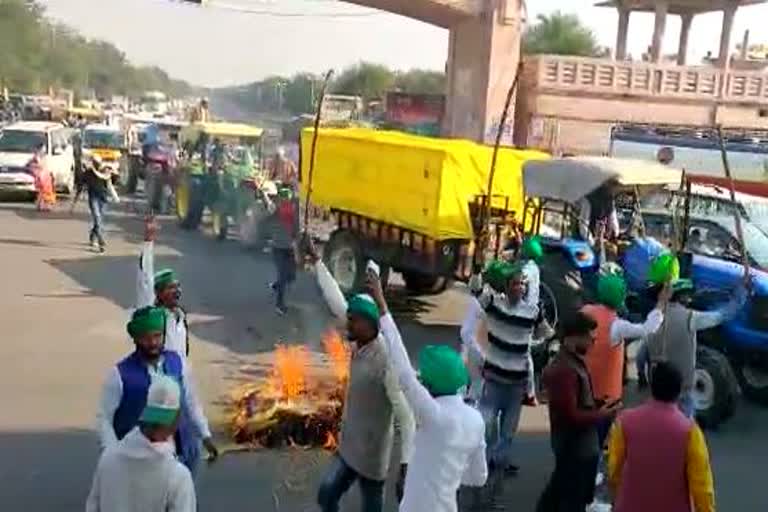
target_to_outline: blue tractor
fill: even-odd
[[[651,212],[641,211],[639,198],[655,190],[681,184],[681,172],[654,163],[610,158],[577,157],[527,163],[522,171],[527,200],[523,223],[531,232],[538,234],[545,248],[545,256],[541,266],[542,296],[545,314],[553,325],[564,311],[573,310],[592,300],[598,274],[610,265],[624,272],[630,291],[625,316],[639,318],[648,311],[646,274],[652,259],[663,251],[678,246],[682,275],[692,279],[696,288],[694,308],[708,310],[725,305],[744,275],[740,245],[736,239],[733,218],[695,217],[683,208]],[[715,427],[734,414],[740,389],[750,398],[768,404],[768,274],[761,269],[768,268],[768,237],[754,225],[744,222],[745,243],[750,261],[753,290],[750,300],[734,319],[719,327],[700,333],[694,396],[699,422],[706,427]],[[619,242],[609,250],[594,246],[589,233],[589,198],[609,186],[620,229]],[[698,250],[687,241],[689,233],[710,237],[724,248],[721,252]],[[539,368],[556,348],[557,341],[552,340],[536,350],[536,363]],[[685,234],[672,240],[676,233]]]

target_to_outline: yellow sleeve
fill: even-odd
[[[708,450],[704,436],[700,428],[695,424],[690,433],[687,451],[687,476],[689,488],[693,501],[696,512],[715,512],[715,498],[712,474],[710,464]]]
[[[623,432],[620,421],[617,419],[613,424],[609,435],[608,444],[608,481],[610,486],[614,493],[620,488],[622,472],[625,456],[625,441]]]

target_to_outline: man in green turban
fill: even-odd
[[[485,426],[483,418],[476,409],[464,403],[463,392],[469,382],[468,372],[459,353],[448,345],[430,345],[421,350],[418,357],[418,375],[412,367],[398,329],[389,311],[378,276],[369,272],[369,288],[381,314],[380,324],[388,347],[387,352],[392,363],[400,386],[416,417],[417,429],[413,452],[405,482],[404,496],[399,508],[400,512],[445,512],[457,509],[456,496],[460,485],[480,487],[485,484],[488,473],[485,451]]]
[[[353,346],[346,397],[344,403],[342,428],[338,453],[333,459],[318,492],[318,503],[322,512],[336,512],[339,507],[339,502],[354,481],[359,481],[364,510],[379,511],[383,508],[384,485],[387,478],[393,443],[392,424],[400,428],[401,450],[399,457],[401,479],[405,476],[412,448],[415,425],[413,415],[399,386],[387,353],[387,344],[380,331],[380,319],[382,312],[374,299],[368,294],[356,294],[347,301],[333,277],[319,257],[311,240],[306,240],[306,251],[314,263],[319,287],[332,313],[338,320],[346,323],[347,339]]]
[[[133,340],[134,350],[114,366],[104,383],[97,420],[101,444],[104,449],[114,446],[135,428],[141,422],[141,415],[147,403],[147,396],[152,380],[161,375],[170,377],[179,383],[183,395],[176,445],[176,451],[180,460],[193,474],[199,461],[201,440],[212,459],[219,454],[213,441],[206,417],[191,380],[190,373],[184,359],[176,352],[164,348],[163,338],[168,318],[165,308],[154,306],[145,306],[135,311],[126,326],[127,333]]]
[[[181,297],[181,286],[176,274],[172,269],[165,269],[155,272],[154,255],[154,242],[159,228],[152,217],[145,220],[145,237],[139,263],[137,279],[137,308],[149,306],[159,306],[167,315],[163,336],[164,348],[178,353],[183,359],[189,355],[189,336],[186,313],[180,303]]]

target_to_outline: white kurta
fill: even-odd
[[[388,312],[381,320],[381,326],[400,385],[414,413],[418,425],[414,441],[414,449],[406,478],[403,500],[399,508],[400,512],[457,512],[456,495],[460,485],[479,487],[485,484],[488,473],[486,461],[485,426],[482,416],[477,410],[465,404],[459,395],[432,397],[426,388],[420,383],[408,357],[399,332],[392,316]]]
[[[115,365],[108,374],[102,389],[102,393],[97,414],[97,428],[102,448],[106,448],[118,443],[113,426],[113,418],[122,398],[122,380],[118,369]],[[187,404],[192,422],[202,439],[211,437],[211,432],[200,401],[197,396],[191,373],[185,361],[182,358],[182,368],[184,383],[185,400]],[[157,367],[148,367],[150,375],[159,371],[155,368],[161,367],[161,361]]]
[[[196,512],[197,507],[194,485],[189,470],[175,459],[173,442],[152,443],[143,435],[139,429],[135,427],[126,437],[103,452],[99,460],[85,508],[86,512]]]
[[[156,297],[154,287],[154,242],[144,242],[140,259],[137,276],[137,298],[136,309],[142,308],[156,304]],[[182,359],[186,359],[188,335],[184,310],[178,309],[174,311],[167,310],[167,318],[165,336],[165,349],[178,353]]]

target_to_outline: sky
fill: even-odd
[[[211,0],[212,5],[202,8],[167,0],[40,0],[50,16],[77,29],[85,36],[110,41],[122,50],[132,62],[142,65],[157,65],[172,75],[197,85],[213,87],[253,82],[270,75],[290,75],[299,71],[322,72],[330,68],[339,69],[363,60],[385,64],[396,69],[424,68],[442,71],[447,56],[448,34],[446,30],[406,18],[333,0]],[[618,14],[611,9],[593,7],[594,0],[527,0],[529,19],[558,10],[575,13],[594,31],[601,45],[614,47]],[[711,51],[717,54],[722,14],[714,13],[695,17],[691,34],[689,63]],[[756,40],[768,17],[768,4],[741,8],[734,24],[733,45],[740,41],[745,29],[751,29],[752,42],[768,42]],[[649,46],[653,29],[653,14],[633,13],[629,33],[629,53],[638,56]],[[679,18],[671,16],[667,22],[664,52],[675,53],[680,24]]]

